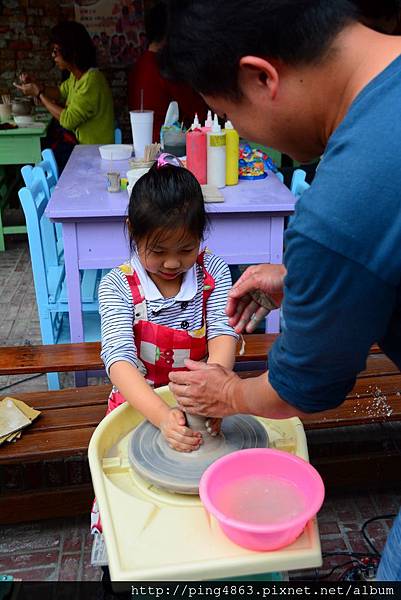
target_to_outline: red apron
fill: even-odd
[[[198,256],[197,263],[202,267],[204,280],[202,312],[202,325],[200,329],[193,331],[185,330],[186,320],[182,324],[183,330],[178,330],[162,325],[155,324],[147,320],[146,302],[138,276],[132,268],[125,274],[130,287],[135,309],[135,319],[133,328],[138,360],[138,367],[150,385],[156,388],[169,384],[169,372],[186,370],[184,362],[187,358],[197,361],[205,359],[207,355],[206,320],[206,303],[215,286],[214,278],[204,268],[204,251]],[[107,414],[126,400],[118,391],[112,391],[109,397]],[[124,264],[124,270],[128,269]]]

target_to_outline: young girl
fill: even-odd
[[[184,413],[178,408],[171,408],[152,389],[169,383],[168,375],[171,370],[185,370],[185,358],[220,364],[231,369],[234,363],[237,337],[225,314],[227,295],[232,283],[228,266],[217,256],[200,250],[206,223],[206,216],[201,188],[195,177],[172,155],[162,154],[150,171],[139,179],[132,190],[128,212],[128,229],[132,254],[130,263],[114,269],[103,278],[99,290],[99,306],[102,334],[102,358],[114,387],[108,401],[108,413],[126,400],[163,433],[170,447],[183,452],[190,452],[199,448],[202,441],[201,434],[187,427]],[[101,530],[97,511],[92,514],[92,532]],[[212,429],[218,430],[219,420],[210,420]]]

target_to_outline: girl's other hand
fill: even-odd
[[[182,452],[190,452],[198,449],[203,442],[200,432],[195,432],[186,425],[186,421],[184,413],[179,408],[173,408],[169,410],[166,418],[160,423],[160,429],[169,446],[175,450]]]

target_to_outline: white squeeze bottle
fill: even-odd
[[[208,110],[206,119],[204,125],[201,129],[206,133],[211,130],[213,123],[211,110]]]
[[[226,183],[226,133],[221,131],[221,127],[218,122],[217,114],[215,114],[212,129],[207,134],[207,183],[220,188],[224,187]]]

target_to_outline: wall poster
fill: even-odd
[[[123,66],[133,64],[146,48],[146,36],[144,30],[144,5],[143,0],[75,0],[74,7],[76,20],[84,25],[90,34],[97,49],[99,67],[110,66]]]

